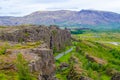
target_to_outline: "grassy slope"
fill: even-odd
[[[66,54],[57,60],[56,61],[56,65],[57,67],[58,68],[60,64],[60,63],[65,62],[65,63],[69,63],[69,60],[74,51],[73,49],[73,51],[67,54]],[[62,71],[60,71],[57,69],[56,74],[56,77],[60,80],[66,80],[66,74],[68,73],[69,69],[68,67],[67,69],[65,69]],[[68,50],[73,46],[67,46],[67,47],[59,52],[55,53],[54,52],[54,56],[56,56],[60,53]]]
[[[113,44],[107,43],[104,42],[120,42],[120,34],[119,32],[115,32],[109,31],[111,32],[86,32],[82,34],[73,35],[73,37],[82,40],[79,42],[73,42],[75,46],[80,47],[81,50],[80,52],[75,50],[71,53],[66,55],[58,60],[56,63],[57,63],[57,65],[61,63],[62,62],[66,62],[68,63],[71,56],[72,55],[73,56],[77,56],[75,57],[79,58],[79,62],[83,63],[81,68],[85,70],[86,74],[86,76],[88,76],[93,79],[96,80],[110,80],[110,79],[112,75],[108,73],[110,73],[111,70],[111,73],[114,73],[114,71],[119,71],[120,73],[119,65],[120,67],[120,56],[119,58],[120,52],[119,53],[120,47],[120,45],[117,45],[117,46]],[[83,52],[96,57],[99,58],[103,59],[103,60],[107,61],[108,64],[106,65],[101,66],[98,64],[94,62],[89,61],[83,53],[82,55],[81,51]],[[66,77],[69,71],[69,66],[68,68],[62,71],[57,71],[57,77],[61,79],[59,80],[66,80]],[[65,75],[60,75],[63,74]]]

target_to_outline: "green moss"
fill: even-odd
[[[5,54],[7,49],[14,49],[12,50],[17,49],[30,49],[35,48],[41,45],[41,42],[39,41],[35,42],[32,42],[20,43],[15,44],[11,45],[10,46],[9,42],[0,42],[1,43],[3,44],[0,46],[0,55],[4,55]]]
[[[1,48],[0,51],[0,55],[2,55],[6,53],[6,48]]]
[[[4,45],[1,45],[0,48],[0,55],[2,55],[6,53],[6,49],[10,47],[7,42],[4,42]]]
[[[24,33],[25,37],[29,37],[27,36],[31,35],[27,32]]]
[[[26,42],[25,44],[21,44],[21,43],[15,45],[10,48],[13,49],[21,49],[34,48],[40,46],[41,42],[37,41],[39,42]]]
[[[52,33],[54,36],[58,33],[57,32],[56,30],[53,30]]]
[[[25,40],[23,38],[19,38],[18,41],[19,42],[21,43]]]
[[[0,79],[3,80],[8,80],[4,77],[6,77],[6,75],[2,73],[0,73]]]
[[[16,71],[10,70],[0,70],[0,80],[18,80],[18,76]]]

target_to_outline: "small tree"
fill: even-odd
[[[26,61],[23,57],[22,54],[18,54],[17,58],[17,62],[16,66],[17,64],[18,74],[18,80],[33,80],[33,79],[30,72],[28,67],[28,63]]]

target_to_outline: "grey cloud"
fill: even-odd
[[[68,0],[33,0],[35,1],[31,0],[32,2],[37,3],[52,3],[63,2],[70,1]]]
[[[9,0],[0,0],[1,1],[11,1]]]
[[[10,12],[9,14],[17,15],[15,14],[19,15],[17,14],[23,14],[20,12]]]
[[[53,7],[48,8],[46,9],[65,9],[65,7],[55,7],[57,8]],[[78,7],[69,7],[66,9],[78,9]]]
[[[74,10],[87,9],[91,8],[99,10],[108,10],[116,12],[119,12],[120,14],[120,0],[113,1],[105,0],[98,1],[96,0],[91,0],[93,1],[89,0],[0,0],[0,15],[11,15],[18,16],[25,15],[29,13],[31,13],[38,10]],[[116,5],[113,5],[114,4]],[[104,6],[101,6],[102,5]]]
[[[3,8],[1,7],[0,7],[1,10]]]

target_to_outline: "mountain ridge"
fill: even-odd
[[[102,25],[100,24],[104,25],[115,24],[120,24],[120,14],[113,12],[106,11],[92,10],[84,10],[84,9],[80,11],[61,10],[55,11],[37,11],[25,16],[21,17],[4,16],[2,16],[4,17],[0,16],[0,25],[7,26],[13,26],[25,24],[41,25],[51,25],[53,24],[61,26],[74,26],[89,25],[95,26],[98,25]]]

